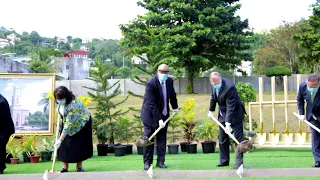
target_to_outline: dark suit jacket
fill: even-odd
[[[164,121],[162,113],[164,105],[163,98],[162,88],[160,84],[159,80],[157,76],[153,76],[148,82],[146,86],[144,98],[141,113],[141,118],[143,123],[149,126],[153,127],[157,127],[158,125],[158,121],[162,119]],[[168,116],[169,114],[169,100],[171,105],[172,109],[177,109],[178,107],[176,95],[173,84],[173,80],[169,77],[166,81],[167,100],[167,104]]]
[[[244,119],[244,115],[246,112],[243,104],[232,81],[228,80],[229,79],[222,78],[222,85],[219,91],[219,94],[217,98],[216,93],[216,89],[211,86],[211,98],[209,111],[215,111],[216,103],[218,103],[219,107],[218,118],[220,122],[227,122],[231,123],[232,126],[242,123],[243,119]]]
[[[11,113],[10,110],[9,105],[6,99],[0,94],[0,141],[4,140],[8,138],[13,134],[15,133],[14,125],[11,117]]]
[[[320,119],[320,92],[319,94],[320,89],[319,88],[314,98],[314,102],[312,103],[311,97],[311,93],[307,90],[307,82],[302,82],[299,87],[299,89],[297,99],[297,103],[300,116],[301,115],[306,115],[306,118],[309,122],[313,114],[319,121]],[[306,110],[306,114],[305,113],[304,106],[305,108],[305,100],[307,103]]]

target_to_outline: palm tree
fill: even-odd
[[[53,56],[49,56],[44,50],[40,49],[39,50],[37,54],[32,54],[31,56],[32,60],[30,62],[29,60],[29,65],[33,70],[36,73],[50,73],[61,72],[61,70],[58,66],[60,62],[59,61],[55,61]]]

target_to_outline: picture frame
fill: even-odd
[[[46,135],[50,136],[53,135],[53,131],[55,112],[55,106],[53,94],[55,88],[56,74],[32,73],[28,74],[6,73],[0,73],[0,94],[6,98],[9,104],[10,108],[11,115],[15,128],[15,135],[28,135],[33,134],[42,135]]]

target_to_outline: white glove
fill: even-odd
[[[207,116],[210,118],[212,118],[210,117],[214,115],[213,112],[214,111],[209,111]]]
[[[224,123],[226,124],[225,131],[225,133],[229,134],[233,133],[232,132],[231,124],[228,122]]]
[[[173,109],[173,111],[176,115],[177,114],[181,111],[178,109]]]
[[[57,150],[60,146],[62,142],[63,141],[59,138],[54,145],[54,146]]]
[[[159,127],[164,128],[166,124],[165,124],[163,120],[159,120]]]
[[[305,120],[305,115],[299,115],[298,118],[300,121],[304,122]]]

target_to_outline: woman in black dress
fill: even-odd
[[[92,157],[93,153],[92,134],[92,122],[90,113],[86,107],[83,104],[81,100],[77,98],[64,86],[61,86],[55,89],[54,94],[55,99],[59,106],[59,113],[62,118],[62,124],[60,132],[60,136],[55,145],[58,149],[58,160],[63,161],[63,166],[60,170],[61,173],[68,172],[68,163],[76,163],[77,172],[84,172],[82,161],[86,160]]]

